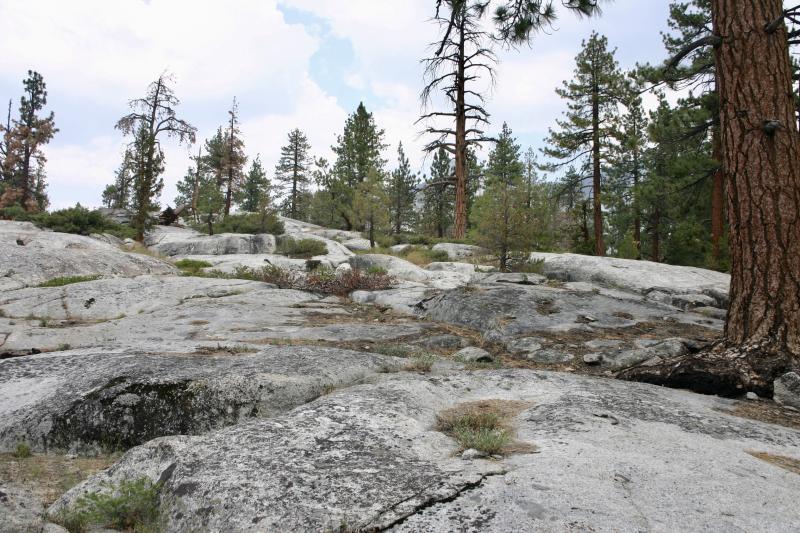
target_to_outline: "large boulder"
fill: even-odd
[[[342,263],[347,262],[354,254],[351,250],[341,243],[335,240],[321,236],[315,233],[288,231],[279,238],[284,239],[292,239],[296,240],[309,239],[315,240],[324,243],[328,253],[312,257],[312,259],[323,261],[335,267]]]
[[[392,276],[398,279],[415,282],[426,282],[431,278],[430,274],[423,269],[412,263],[403,259],[389,255],[377,254],[363,254],[359,255],[355,255],[349,259],[349,264],[354,268],[358,268],[362,270],[367,270],[371,268],[379,268],[384,270]]]
[[[789,372],[774,381],[774,398],[776,402],[796,409],[800,409],[800,374],[793,372]]]
[[[350,309],[337,298],[328,298],[302,291],[281,289],[265,283],[235,279],[204,278],[180,276],[143,276],[135,278],[104,279],[50,288],[30,288],[0,293],[0,355],[50,351],[81,347],[128,348],[164,353],[184,353],[193,351],[199,346],[270,342],[274,339],[283,342],[299,339],[338,341],[366,339],[383,341],[420,332],[419,326],[407,325],[400,327],[372,323],[374,330],[352,321]],[[322,317],[328,317],[333,323],[319,323]]]
[[[342,243],[345,247],[352,251],[367,251],[372,248],[369,240],[362,238],[353,238],[355,239],[350,239],[343,242]]]
[[[656,305],[641,298],[621,298],[593,292],[578,292],[537,284],[498,282],[480,283],[438,294],[418,303],[419,312],[428,319],[467,327],[480,331],[488,341],[511,345],[516,338],[530,336],[545,332],[553,335],[571,332],[584,332],[588,335],[594,331],[629,328],[642,322],[663,323],[679,323],[702,326],[718,330],[722,328],[721,321],[669,307]]]
[[[464,244],[452,243],[438,243],[431,248],[435,251],[442,251],[446,253],[451,260],[457,260],[480,255],[485,253],[485,249],[477,246]]]
[[[20,442],[27,442],[35,451],[83,453],[108,452],[127,448],[164,435],[196,434],[235,423],[245,418],[273,416],[316,398],[328,390],[355,382],[369,375],[401,368],[400,360],[390,357],[330,348],[305,346],[270,346],[257,349],[211,345],[205,351],[172,355],[136,350],[85,349],[0,360],[0,451],[9,452]]]
[[[324,227],[310,223],[293,219],[287,217],[279,216],[279,218],[283,224],[287,233],[297,233],[311,235],[316,235],[324,238],[341,242],[344,241],[361,238],[360,232],[334,229]]]
[[[178,272],[172,265],[146,255],[124,252],[116,246],[85,236],[40,230],[31,224],[6,221],[0,221],[0,291],[36,285],[55,278],[79,276],[135,276],[145,274],[173,274]]]
[[[53,514],[71,506],[86,492],[106,491],[117,482],[145,477],[159,483],[162,526],[169,531],[294,531],[375,530],[443,532],[463,528],[473,531],[720,531],[790,531],[800,520],[795,498],[800,490],[800,478],[757,456],[796,456],[800,432],[727,414],[730,401],[647,385],[556,373],[513,370],[452,374],[443,379],[403,373],[329,394],[277,417],[254,419],[200,436],[179,436],[156,439],[127,452],[117,464],[68,492],[49,509]],[[437,413],[465,402],[511,409],[507,422],[518,440],[506,456],[462,460],[458,443],[435,429]]]
[[[223,255],[236,254],[269,254],[274,252],[276,247],[276,240],[274,236],[269,234],[242,234],[223,233],[212,235],[188,235],[182,240],[171,239],[149,246],[152,250],[167,256]]]
[[[714,271],[693,267],[680,266],[644,261],[572,254],[536,253],[531,254],[531,260],[543,260],[543,273],[549,277],[569,282],[590,282],[647,295],[653,300],[685,308],[689,308],[713,305],[717,307],[727,307],[730,275]]]

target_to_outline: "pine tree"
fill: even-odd
[[[146,227],[149,221],[149,213],[154,203],[154,199],[160,192],[163,187],[163,180],[160,176],[164,169],[164,158],[160,138],[165,136],[175,138],[181,143],[194,144],[196,129],[184,120],[177,118],[175,110],[179,102],[170,86],[171,78],[163,74],[150,85],[146,97],[129,102],[132,112],[119,120],[115,126],[126,135],[133,135],[134,139],[130,145],[133,161],[134,175],[133,196],[135,213],[132,221],[137,233],[137,239],[142,241]]]
[[[641,184],[645,178],[645,153],[648,143],[648,122],[643,108],[639,84],[631,84],[627,90],[627,96],[623,102],[626,108],[625,113],[619,116],[615,131],[618,143],[613,149],[608,175],[607,198],[609,227],[611,240],[609,247],[619,255],[619,248],[623,242],[630,244],[632,249],[623,255],[630,258],[641,259],[641,232],[642,224],[640,195]]]
[[[432,161],[430,178],[424,185],[422,189],[423,203],[422,207],[421,226],[422,230],[441,238],[445,236],[452,224],[453,218],[454,191],[452,186],[451,165],[451,160],[445,148],[441,146],[435,154]]]
[[[238,104],[234,98],[229,114],[228,126],[224,136],[224,149],[221,161],[225,201],[223,214],[227,216],[230,212],[234,196],[238,194],[244,179],[244,169],[247,159],[244,153],[244,145],[239,127],[238,110]]]
[[[46,160],[41,148],[49,142],[58,131],[55,127],[53,111],[43,117],[39,115],[47,103],[47,94],[46,85],[40,73],[28,70],[28,76],[23,81],[24,92],[20,100],[18,119],[10,120],[10,104],[7,124],[2,127],[3,135],[3,174],[6,179],[8,187],[15,190],[20,205],[27,211],[38,211],[42,205],[47,205],[44,167]]]
[[[386,229],[390,222],[388,210],[390,199],[386,196],[384,178],[374,167],[369,172],[366,179],[357,185],[354,194],[352,212],[355,223],[367,231],[371,247],[375,247],[376,235]]]
[[[476,199],[473,213],[474,223],[473,235],[477,243],[490,250],[498,257],[500,270],[505,271],[509,268],[512,257],[516,253],[526,257],[533,248],[534,240],[534,228],[531,223],[530,210],[527,205],[528,193],[523,180],[523,164],[520,158],[520,148],[516,143],[510,129],[505,123],[494,147],[488,157],[486,190]]]
[[[800,265],[800,164],[800,137],[795,114],[792,75],[785,18],[790,15],[800,17],[800,7],[784,11],[782,0],[712,0],[713,34],[717,41],[714,49],[719,96],[723,171],[726,177],[731,255],[731,279],[730,302],[722,341],[707,350],[647,367],[636,367],[620,373],[622,377],[724,395],[740,395],[747,390],[765,396],[772,393],[774,380],[785,372],[800,368]]]
[[[558,129],[550,131],[550,135],[545,153],[565,165],[588,156],[592,162],[591,171],[593,202],[593,218],[595,255],[605,255],[601,188],[603,167],[609,160],[613,149],[612,132],[618,102],[622,94],[622,77],[612,50],[608,51],[608,40],[593,32],[588,41],[582,42],[582,49],[576,58],[575,78],[564,82],[564,86],[556,91],[567,103],[568,109],[563,120],[557,121]]]
[[[491,48],[491,37],[484,29],[481,20],[489,3],[482,0],[437,0],[434,20],[440,27],[442,38],[436,45],[436,51],[433,56],[424,60],[426,67],[426,84],[421,95],[423,102],[431,104],[435,93],[444,93],[448,107],[423,114],[419,120],[428,124],[424,132],[437,137],[425,147],[429,153],[444,147],[454,158],[453,186],[455,195],[453,223],[453,236],[458,239],[465,237],[468,223],[469,163],[469,149],[487,140],[482,129],[488,124],[489,114],[484,108],[485,98],[478,86],[482,79],[493,80],[496,58]]]
[[[102,194],[102,202],[107,208],[126,209],[131,207],[133,179],[133,155],[129,149],[126,149],[123,156],[123,160],[116,172],[114,183],[107,185]]]
[[[238,201],[242,210],[249,212],[256,212],[260,210],[260,206],[265,202],[269,202],[270,191],[271,187],[265,171],[260,160],[258,154],[252,162],[241,191],[240,197]]]
[[[178,193],[174,201],[176,206],[188,206],[189,212],[196,222],[199,221],[198,202],[201,174],[207,171],[204,165],[204,159],[201,147],[197,155],[192,158],[194,165],[189,167],[183,179],[176,184],[176,188]]]
[[[416,221],[415,201],[418,182],[417,176],[411,172],[409,161],[404,152],[402,143],[398,144],[398,166],[391,174],[387,190],[387,194],[390,201],[390,217],[392,229],[396,235],[414,226]]]
[[[280,190],[284,198],[282,208],[283,215],[295,219],[305,218],[308,189],[311,180],[310,171],[312,160],[310,154],[311,148],[306,136],[297,128],[288,133],[288,144],[281,148],[281,156],[275,170],[276,181],[280,183]]]
[[[355,225],[352,212],[353,204],[353,196],[355,188],[368,177],[373,170],[379,174],[383,173],[385,162],[381,156],[381,152],[386,146],[383,141],[384,131],[378,128],[371,113],[367,111],[363,103],[360,103],[356,111],[348,117],[342,135],[337,138],[337,144],[332,148],[337,157],[333,167],[333,180],[329,183],[331,195],[335,200],[339,214],[343,221],[345,229],[352,230]]]
[[[685,110],[685,124],[675,132],[677,142],[686,137],[711,138],[708,157],[718,162],[716,168],[711,172],[697,178],[711,181],[707,196],[710,206],[710,233],[711,247],[709,265],[718,269],[726,262],[727,252],[721,245],[726,231],[724,208],[724,186],[725,180],[720,164],[722,147],[719,126],[719,102],[716,80],[716,69],[712,45],[717,41],[711,30],[711,0],[693,0],[689,2],[677,2],[670,5],[670,17],[667,21],[671,31],[663,36],[664,45],[671,59],[663,66],[655,68],[650,66],[643,67],[642,72],[650,81],[657,84],[664,83],[673,90],[689,91],[688,95],[681,99],[680,104]],[[697,46],[698,41],[704,45]]]

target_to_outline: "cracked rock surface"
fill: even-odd
[[[92,276],[99,275],[108,277],[135,276],[145,274],[173,274],[178,272],[172,265],[146,255],[124,252],[115,246],[90,237],[40,230],[30,222],[0,221],[0,291],[4,291],[37,285],[55,278],[73,276]]]
[[[404,374],[339,391],[271,419],[254,419],[198,437],[164,437],[128,451],[117,464],[64,495],[50,510],[55,512],[87,491],[103,490],[103,483],[144,476],[163,483],[161,507],[167,531],[383,530],[402,531],[645,531],[786,531],[800,519],[795,500],[800,487],[800,477],[748,454],[751,450],[790,455],[800,446],[800,432],[734,417],[717,410],[728,407],[728,401],[658,387],[558,373],[517,370],[502,370],[425,378]],[[457,443],[433,429],[436,413],[457,403],[485,399],[524,400],[532,405],[513,420],[518,439],[536,445],[537,453],[512,454],[497,460],[459,458]]]

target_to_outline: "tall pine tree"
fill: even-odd
[[[393,233],[398,234],[413,227],[416,221],[415,201],[418,182],[416,175],[411,172],[409,161],[404,152],[402,143],[398,144],[398,167],[390,174],[387,190],[387,194],[389,201],[390,218]]]
[[[347,118],[343,133],[337,139],[337,144],[332,147],[336,157],[332,172],[333,179],[330,183],[330,188],[345,229],[350,230],[357,226],[353,214],[353,196],[356,187],[368,177],[373,170],[382,175],[385,164],[380,152],[387,146],[383,143],[384,133],[376,124],[372,114],[368,112],[361,102],[355,112]]]
[[[576,58],[576,68],[573,79],[564,83],[556,92],[567,101],[568,109],[563,120],[557,120],[557,130],[551,130],[545,153],[559,162],[556,166],[570,164],[580,159],[589,158],[591,162],[591,175],[593,206],[594,254],[600,256],[605,254],[602,202],[602,181],[603,167],[611,157],[613,149],[612,131],[617,112],[617,105],[622,95],[623,77],[614,56],[614,50],[608,50],[608,39],[593,32],[588,41],[582,42],[582,49]]]
[[[306,136],[297,128],[288,133],[288,143],[281,148],[281,155],[275,170],[275,178],[279,185],[283,197],[282,210],[284,215],[294,219],[305,218],[306,206],[308,195],[308,189],[311,178],[310,174],[312,161],[310,154],[311,148]]]

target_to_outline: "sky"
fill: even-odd
[[[289,130],[299,128],[307,134],[314,155],[334,159],[331,149],[348,116],[362,100],[384,132],[390,169],[395,164],[397,144],[402,141],[415,171],[426,174],[430,160],[421,152],[426,140],[415,122],[420,113],[419,93],[423,85],[420,59],[427,56],[439,30],[432,20],[434,0],[75,0],[0,0],[0,99],[12,99],[15,112],[28,68],[42,73],[48,88],[48,110],[54,111],[58,133],[45,149],[51,209],[75,205],[100,206],[102,189],[113,180],[126,140],[113,124],[128,111],[128,100],[143,96],[149,83],[166,71],[174,75],[176,95],[182,100],[177,115],[197,127],[199,143],[226,122],[233,97],[238,99],[246,152],[251,159],[258,154],[267,169],[273,169]],[[669,0],[614,0],[605,4],[601,18],[579,19],[561,9],[554,27],[520,50],[498,50],[497,76],[487,106],[492,122],[487,132],[494,135],[506,121],[522,146],[538,148],[566,106],[553,90],[571,75],[581,43],[593,30],[607,36],[622,68],[632,68],[638,62],[662,62],[665,56],[660,33],[666,30]],[[176,182],[182,178],[196,149],[166,141],[166,167],[162,205],[173,204]],[[486,158],[487,147],[478,156]]]

